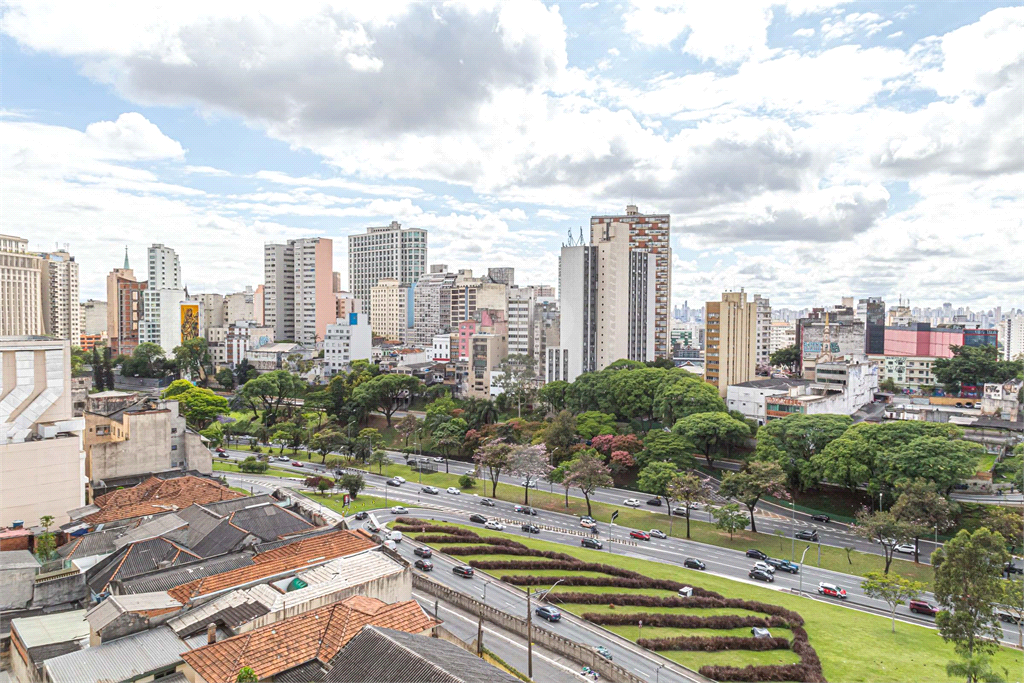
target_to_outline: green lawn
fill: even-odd
[[[715,591],[727,597],[750,599],[780,605],[802,614],[810,639],[823,663],[825,677],[831,681],[946,681],[945,664],[955,657],[951,645],[944,643],[936,631],[922,626],[897,622],[896,634],[890,633],[890,621],[884,617],[846,608],[842,606],[711,575],[692,572],[681,567],[527,538],[508,536],[532,548],[566,553],[587,562],[599,562],[629,569],[654,578],[677,580]],[[665,652],[666,656],[694,669],[706,664],[718,663],[739,664],[776,662],[775,658],[793,656],[791,652],[735,653]],[[1003,647],[997,653],[993,662],[997,670],[1007,669],[1010,681],[1024,681],[1024,655],[1019,651]],[[709,614],[722,613],[721,610],[671,610],[635,607],[565,604],[564,608],[575,613],[621,611],[665,611]],[[591,587],[574,587],[567,590],[592,592]],[[501,575],[508,570],[494,570],[492,574]],[[630,592],[624,588],[614,592]]]
[[[344,494],[340,493],[324,496],[313,492],[303,493],[312,502],[319,503],[341,514],[349,516],[361,511],[371,511],[387,507],[384,498],[365,494],[361,494],[347,507],[343,507]]]
[[[996,454],[986,454],[979,459],[976,470],[978,472],[990,472],[995,465],[996,459]]]
[[[262,473],[250,473],[256,476],[265,476],[294,479],[304,479],[306,476],[272,467]],[[213,471],[220,471],[231,472],[241,474],[249,474],[241,471],[237,465],[230,462],[226,462],[214,459],[213,466]]]
[[[765,652],[745,651],[698,652],[682,651],[664,651],[659,653],[667,658],[693,670],[697,670],[701,667],[707,665],[719,665],[743,667],[750,665],[794,664],[799,662],[799,656],[790,650],[774,650]],[[869,680],[881,680],[879,679],[865,679]]]

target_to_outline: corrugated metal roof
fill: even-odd
[[[38,568],[40,565],[32,553],[26,550],[14,550],[8,551],[0,552],[0,567],[9,570],[17,569]]]
[[[24,618],[16,618],[11,621],[12,631],[17,631],[19,639],[28,649],[54,643],[59,643],[87,638],[89,634],[89,624],[86,620],[86,610],[76,610],[72,611]]]
[[[105,530],[86,534],[80,537],[73,539],[68,543],[61,546],[57,551],[62,557],[72,559],[109,554],[115,551],[118,547],[115,542],[117,537],[121,532],[117,530]]]
[[[225,516],[235,511],[250,507],[269,503],[274,504],[281,504],[278,500],[271,495],[267,494],[261,494],[253,496],[217,501],[203,504],[204,508],[221,516]]]
[[[159,571],[121,581],[118,592],[128,594],[168,590],[193,580],[239,568],[253,565],[252,554],[240,552],[205,559],[201,561]]]
[[[119,595],[111,596],[101,602],[95,607],[88,611],[86,618],[93,629],[99,631],[122,614],[129,612],[175,608],[181,608],[182,604],[169,596],[164,592],[152,592],[132,595]]]
[[[233,512],[230,517],[231,523],[256,535],[263,541],[275,540],[280,537],[315,528],[314,525],[296,514],[272,504],[265,504],[260,506],[243,509]]]
[[[190,648],[168,628],[163,626],[100,644],[100,645],[44,661],[44,667],[51,683],[80,683],[84,681],[121,681],[135,679],[151,673],[169,669],[181,662],[181,654]]]
[[[198,543],[212,530],[222,522],[223,516],[209,510],[203,506],[193,505],[175,513],[189,524],[189,530],[187,544],[191,549]]]
[[[261,584],[251,589],[234,591],[171,619],[166,624],[180,636],[185,637],[204,630],[209,623],[219,623],[232,628],[269,612],[279,593],[268,586]]]
[[[250,534],[246,531],[233,526],[226,518],[221,520],[216,527],[208,531],[204,537],[192,546],[191,550],[201,557],[207,557],[224,554],[237,549]]]
[[[159,537],[166,533],[185,526],[187,522],[174,513],[159,516],[138,526],[114,541],[116,547],[120,548],[130,543]]]

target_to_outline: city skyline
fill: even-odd
[[[81,299],[103,298],[105,274],[120,263],[126,242],[136,261],[153,241],[177,250],[189,293],[237,291],[261,281],[262,244],[316,236],[338,240],[393,221],[431,233],[429,261],[459,268],[515,267],[521,283],[553,284],[562,236],[589,224],[591,216],[620,214],[626,205],[672,216],[672,303],[713,300],[724,288],[764,294],[780,307],[818,306],[846,295],[964,305],[976,309],[1021,307],[1019,198],[1014,191],[1021,149],[1019,51],[1012,48],[1024,22],[1023,8],[964,2],[943,13],[884,3],[781,3],[737,16],[720,7],[702,14],[638,1],[618,9],[610,5],[547,6],[527,2],[496,8],[394,6],[375,15],[295,8],[249,20],[215,7],[183,13],[108,15],[103,12],[50,14],[44,5],[10,3],[5,13],[4,164],[11,172],[2,192],[7,233],[26,237],[35,251],[66,242],[81,265]],[[195,42],[258,27],[269,44],[280,38],[305,46],[295,55],[264,51],[264,64],[238,73],[246,47],[225,38],[222,53],[204,53]],[[312,87],[268,80],[276,73],[322,58],[328,36],[317,32],[326,18],[343,48],[334,67],[311,71]],[[236,98],[203,85],[226,78],[237,80]],[[366,100],[345,104],[328,92],[365,89]],[[338,244],[333,257],[347,283],[347,246]],[[520,127],[519,142],[493,135],[496,125]],[[400,48],[412,34],[423,61]],[[436,76],[441,87],[432,93],[419,84]],[[181,77],[185,62],[198,77]],[[129,20],[143,29],[121,31]]]

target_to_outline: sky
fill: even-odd
[[[1024,306],[1024,6],[980,1],[928,3],[746,0],[741,3],[630,0],[626,2],[274,2],[70,2],[6,0],[1,4],[0,152],[2,232],[27,238],[34,250],[66,245],[80,263],[81,298],[104,298],[104,276],[128,254],[143,278],[146,246],[158,242],[177,249],[189,292],[231,292],[262,282],[264,243],[315,235],[334,239],[334,265],[347,283],[347,235],[392,222],[429,230],[429,262],[475,270],[512,265],[519,284],[557,284],[558,253],[567,233],[588,226],[590,216],[621,212],[632,202],[643,212],[672,214],[673,304],[701,305],[729,288],[767,295],[777,308],[838,303],[840,296],[877,296],[929,307],[948,301],[976,309]]]

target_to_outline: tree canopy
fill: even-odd
[[[1001,383],[1019,376],[1024,370],[1024,360],[1000,360],[995,346],[987,345],[978,347],[953,345],[951,349],[954,355],[950,359],[939,358],[933,364],[932,371],[938,382],[942,384],[947,393],[958,394],[963,385],[980,386],[988,382],[996,382]]]
[[[774,367],[784,367],[794,371],[798,370],[801,354],[799,349],[795,344],[776,351],[770,355],[769,360],[770,364]]]
[[[699,413],[690,415],[677,421],[672,429],[672,433],[686,438],[704,455],[709,467],[713,468],[714,454],[720,449],[728,449],[740,443],[750,435],[750,428],[743,422],[735,419],[726,413]]]
[[[393,414],[399,409],[402,399],[410,398],[422,386],[420,380],[412,376],[400,374],[381,374],[361,383],[353,390],[352,397],[353,401],[375,409],[383,413],[390,428]]]
[[[614,415],[609,414],[596,411],[588,411],[576,416],[576,430],[583,439],[589,440],[596,436],[604,434],[616,434],[617,430]]]
[[[786,475],[789,488],[794,491],[818,484],[819,474],[813,463],[813,456],[821,452],[833,441],[843,435],[852,424],[850,416],[825,414],[808,415],[794,414],[778,420],[770,421],[758,429],[755,456],[757,460],[777,463]]]
[[[678,420],[693,414],[713,412],[726,412],[726,406],[715,387],[695,375],[681,377],[669,386],[663,389],[658,397],[656,406],[657,414],[664,425],[673,425]]]
[[[756,523],[754,515],[754,509],[762,497],[767,495],[771,496],[782,497],[786,495],[786,474],[777,462],[752,461],[747,464],[744,470],[734,473],[726,473],[723,477],[719,491],[721,495],[737,499],[747,507],[751,518],[751,530],[756,532]]]

